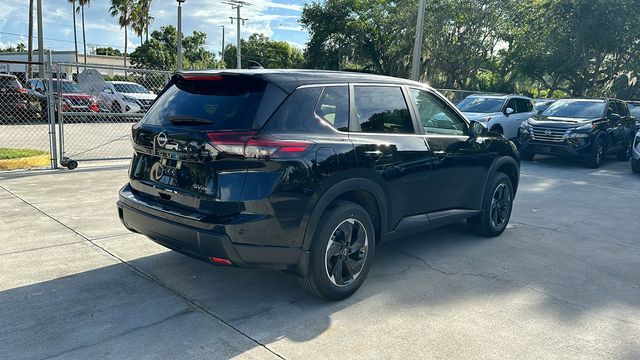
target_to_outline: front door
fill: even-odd
[[[444,101],[436,94],[423,89],[410,88],[411,98],[419,120],[419,124],[424,130],[424,137],[429,149],[431,168],[431,178],[429,188],[425,189],[428,194],[427,212],[431,213],[441,211],[453,209],[479,209],[482,195],[482,189],[490,166],[495,156],[486,150],[490,142],[483,142],[482,139],[472,138],[468,136],[469,129],[466,121]]]
[[[390,217],[388,225],[392,230],[402,217],[426,213],[429,194],[429,184],[430,156],[422,135],[416,132],[416,125],[410,111],[405,89],[401,86],[351,85],[352,100],[351,116],[349,137],[354,144],[359,167],[374,170],[382,188],[388,190],[387,197],[389,206],[388,213]]]

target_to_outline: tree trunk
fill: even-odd
[[[84,63],[87,64],[87,50],[86,37],[85,26],[84,9],[84,5],[82,5],[81,8],[82,19],[83,37],[84,58]]]
[[[125,40],[124,53],[124,66],[126,69],[127,65],[127,46],[128,40],[127,27],[125,24],[124,29]]]

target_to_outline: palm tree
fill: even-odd
[[[19,52],[25,52],[26,50],[26,46],[25,44],[21,42],[16,45],[16,51]]]
[[[85,65],[87,62],[87,56],[86,58],[87,52],[86,34],[85,29],[85,21],[84,10],[85,6],[89,6],[90,4],[90,0],[78,0],[79,6],[79,8],[75,11],[81,10],[81,16],[83,35],[84,60]],[[74,22],[75,24],[75,16],[74,18]],[[77,47],[76,49],[76,54],[77,52]],[[75,25],[74,24],[74,29],[75,29]]]
[[[76,9],[76,0],[68,0],[68,2],[72,4],[73,27],[74,31],[74,35],[75,55],[75,62],[78,63],[78,53],[77,32],[76,17],[75,15],[77,10]],[[83,25],[84,27],[84,22]]]
[[[127,67],[127,53],[128,33],[127,28],[131,23],[131,13],[133,5],[133,0],[111,0],[110,14],[114,17],[118,16],[118,22],[122,29],[124,28],[125,41],[124,54],[124,66]]]
[[[143,44],[143,34],[147,33],[146,34],[146,39],[148,42],[148,30],[150,23],[155,19],[149,14],[151,0],[139,0],[134,6],[131,12],[131,19],[132,27],[135,33],[140,37],[141,45]]]

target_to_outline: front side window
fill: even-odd
[[[464,135],[466,130],[466,123],[451,109],[443,102],[428,92],[416,89],[411,89],[411,96],[415,103],[418,113],[418,117],[422,126],[423,126],[426,134],[453,135]]]
[[[357,119],[363,132],[374,133],[383,133],[414,134],[415,131],[408,107],[400,87],[373,86],[356,86],[354,89],[354,106],[356,111]]]
[[[640,118],[640,104],[630,103],[629,102],[628,107],[630,112],[632,116],[637,117],[635,118]]]
[[[530,100],[524,99],[515,99],[517,107],[516,113],[524,113],[529,112],[533,110],[533,105]]]
[[[116,92],[123,93],[135,93],[146,94],[150,92],[147,90],[142,86],[136,83],[117,83],[113,84],[114,87]]]

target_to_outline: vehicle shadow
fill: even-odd
[[[548,318],[572,328],[581,318],[613,305],[625,307],[605,320],[616,323],[618,331],[634,334],[637,324],[623,322],[625,310],[628,316],[637,315],[640,308],[640,288],[628,286],[640,276],[640,269],[631,266],[637,257],[618,254],[617,263],[604,265],[599,256],[611,261],[607,254],[586,254],[584,246],[569,238],[544,233],[543,229],[525,236],[517,229],[510,229],[500,238],[488,239],[472,235],[465,223],[457,223],[441,229],[378,245],[374,266],[363,287],[352,297],[340,302],[325,302],[308,295],[299,287],[294,277],[271,270],[214,267],[173,252],[162,252],[123,263],[0,292],[3,315],[0,327],[0,358],[39,358],[58,354],[87,358],[103,348],[109,350],[109,357],[134,357],[143,349],[155,349],[154,354],[192,354],[203,343],[208,352],[220,346],[227,358],[244,353],[259,345],[246,338],[244,342],[225,343],[230,335],[242,338],[247,336],[261,344],[269,345],[284,339],[299,343],[307,342],[320,336],[352,331],[365,325],[372,331],[383,331],[401,318],[404,326],[422,331],[430,324],[411,320],[413,316],[421,316],[450,307],[498,298],[508,300],[511,295],[524,293],[538,300],[525,305],[534,317]],[[211,315],[234,327],[238,332],[221,325],[211,326]],[[208,317],[208,321],[185,320],[195,313]],[[571,257],[572,252],[580,254],[581,258]],[[170,330],[160,330],[165,322]],[[498,314],[505,309],[492,308]],[[541,240],[532,243],[531,236]]]

